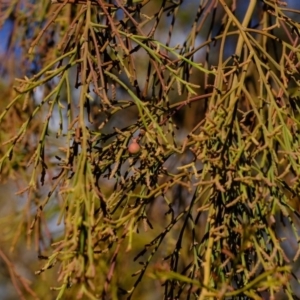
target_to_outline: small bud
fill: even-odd
[[[131,154],[137,154],[140,150],[140,145],[138,143],[136,138],[134,138],[128,147],[128,152]]]

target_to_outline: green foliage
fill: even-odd
[[[54,269],[58,278],[51,277],[52,293],[57,299],[114,299],[256,299],[282,297],[293,299],[297,293],[290,280],[291,276],[298,280],[292,269],[299,256],[299,223],[298,202],[300,169],[299,150],[299,35],[298,11],[276,1],[202,1],[198,4],[191,1],[76,1],[15,1],[3,2],[0,25],[9,22],[12,26],[5,61],[1,70],[7,85],[0,119],[2,148],[0,162],[1,180],[6,183],[13,179],[23,186],[18,193],[28,200],[16,218],[19,227],[3,237],[11,242],[14,248],[23,242],[22,237],[27,235],[29,245],[33,239],[39,256],[44,262],[35,275],[46,276]],[[45,298],[35,284],[31,289],[24,280],[18,279],[25,295]],[[0,258],[4,260],[13,280],[17,276],[5,253],[0,251]],[[288,243],[296,245],[292,255],[287,253]],[[3,219],[2,223],[8,224],[11,220]],[[13,75],[21,78],[12,80]]]

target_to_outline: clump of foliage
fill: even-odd
[[[156,299],[275,299],[276,295],[294,300],[296,290],[292,288],[291,276],[298,282],[292,268],[299,255],[299,226],[298,201],[300,169],[299,152],[299,37],[300,23],[296,21],[300,12],[279,1],[247,1],[203,0],[198,3],[191,1],[145,1],[100,0],[22,1],[2,1],[0,25],[8,24],[11,30],[1,71],[7,87],[0,117],[1,135],[1,180],[6,183],[11,177],[22,185],[18,193],[28,199],[16,218],[19,223],[12,238],[13,248],[27,235],[28,243],[33,238],[39,257],[43,263],[36,274],[48,274],[53,268],[58,275],[52,289],[59,300],[71,295],[87,299],[146,299],[145,293]],[[26,291],[37,297],[27,284],[18,277]],[[292,255],[286,253],[290,244],[296,245]],[[12,75],[19,78],[12,81]]]

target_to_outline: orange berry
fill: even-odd
[[[140,146],[137,142],[137,139],[133,139],[129,146],[128,147],[128,152],[131,154],[137,154],[140,150]]]

